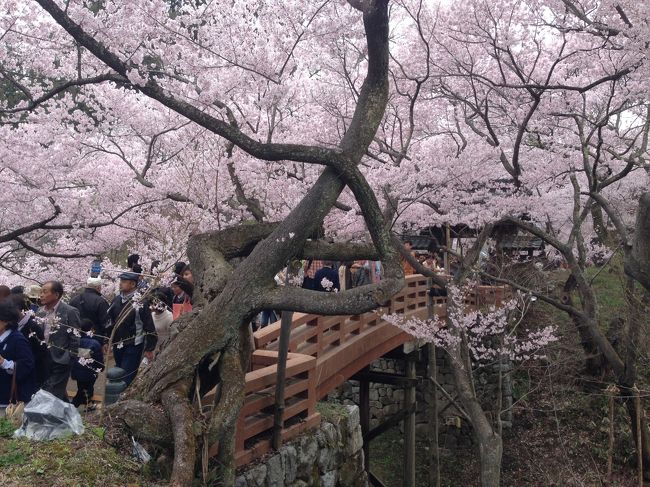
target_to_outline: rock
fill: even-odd
[[[357,425],[352,432],[347,446],[346,453],[351,455],[356,453],[363,448],[363,439],[360,425]]]
[[[339,440],[339,432],[337,428],[331,423],[327,422],[323,422],[321,426],[321,430],[323,434],[324,446],[332,448],[338,444]]]
[[[347,406],[348,416],[347,420],[348,426],[351,430],[355,427],[360,424],[360,414],[359,407],[356,405],[352,406]]]
[[[284,480],[286,484],[291,484],[296,480],[297,472],[297,452],[294,446],[290,445],[287,445],[282,448],[280,452],[282,462],[282,468],[284,472]]]
[[[321,476],[321,487],[336,487],[337,483],[337,471],[329,471],[331,472],[327,472]]]
[[[267,466],[264,464],[259,464],[249,470],[245,473],[245,477],[249,487],[263,487],[267,476]]]
[[[282,466],[282,459],[281,455],[274,455],[270,457],[266,463],[267,465],[267,474],[266,478],[267,482],[267,487],[285,487],[284,474]]]
[[[311,467],[315,462],[318,451],[318,443],[316,439],[312,436],[306,436],[301,439],[298,449],[297,447],[297,460],[299,465],[305,465]]]
[[[318,454],[318,467],[320,471],[324,471],[331,470],[336,467],[336,451],[331,448],[322,448]]]
[[[339,470],[339,487],[353,487],[357,485],[356,481],[364,471],[363,450],[346,460],[341,466]]]

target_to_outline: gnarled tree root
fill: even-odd
[[[162,404],[171,423],[174,445],[174,461],[169,485],[173,487],[190,487],[194,478],[197,451],[196,438],[194,434],[192,409],[188,397],[188,386],[184,384],[176,386],[164,391],[161,396]]]

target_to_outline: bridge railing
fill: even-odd
[[[359,315],[343,316],[321,316],[294,312],[291,327],[286,377],[283,441],[319,423],[320,417],[315,408],[317,401],[356,372],[389,351],[411,339],[409,335],[384,321],[382,315],[396,313],[422,318],[427,317],[428,279],[421,275],[407,276],[405,287],[380,309]],[[237,423],[236,440],[236,462],[238,466],[245,464],[269,451],[271,445],[280,325],[279,320],[254,333],[255,351],[252,356],[251,371],[246,374],[245,401]],[[498,305],[508,296],[506,286],[478,286],[466,300],[466,305],[473,307],[491,304]],[[446,314],[447,296],[432,296],[433,312],[442,319]]]
[[[237,422],[235,444],[237,466],[245,464],[267,452],[271,446],[270,432],[273,427],[273,413],[277,375],[278,352],[266,350],[255,350],[252,355],[250,372],[245,375],[245,399]],[[282,432],[283,441],[287,440],[304,430],[320,423],[320,416],[316,409],[316,379],[315,375],[316,359],[308,355],[289,353],[286,366],[285,407],[283,415],[285,426]]]
[[[413,275],[406,278],[406,286],[389,301],[385,307],[360,315],[334,316],[323,316],[299,313],[294,313],[291,328],[291,336],[289,344],[289,351],[318,357],[345,343],[348,339],[360,334],[364,329],[377,325],[382,319],[382,314],[403,313],[420,309],[426,309],[427,303],[427,278],[420,275]],[[254,333],[255,348],[273,350],[277,349],[280,333],[280,320]],[[439,297],[436,304],[446,305],[446,297]]]

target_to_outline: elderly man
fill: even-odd
[[[104,344],[106,334],[105,329],[108,322],[108,312],[109,304],[101,294],[102,279],[98,277],[90,277],[83,292],[75,297],[70,301],[70,305],[78,309],[81,319],[88,319],[93,323],[97,339]]]
[[[157,341],[157,337],[149,304],[136,295],[137,287],[140,275],[127,271],[119,276],[120,282],[119,287],[121,292],[114,299],[108,311],[109,321],[108,333],[115,329],[113,339],[113,353],[116,365],[125,371],[124,380],[128,386],[135,379],[143,354],[148,360],[152,360]]]
[[[57,281],[48,281],[43,285],[40,298],[42,306],[38,313],[44,325],[44,336],[49,349],[46,380],[43,385],[43,389],[51,393],[60,399],[69,402],[66,388],[69,378],[72,364],[78,353],[80,330],[80,318],[77,309],[63,302],[62,298],[64,293],[63,285]]]

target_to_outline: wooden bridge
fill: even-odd
[[[427,299],[433,299],[433,313],[441,317],[446,316],[446,297],[427,298],[427,278],[420,275],[406,277],[406,286],[383,308],[360,315],[344,316],[323,316],[295,313],[292,322],[286,370],[284,425],[281,440],[285,441],[320,424],[320,416],[316,409],[316,402],[356,373],[390,351],[411,340],[411,336],[383,320],[382,315],[398,313],[408,317],[427,318]],[[246,374],[245,401],[238,420],[236,436],[236,465],[242,466],[263,455],[271,449],[277,368],[280,321],[254,332],[255,350],[252,355],[251,370]],[[507,292],[504,286],[478,286],[473,296],[466,300],[468,305],[500,304]]]

